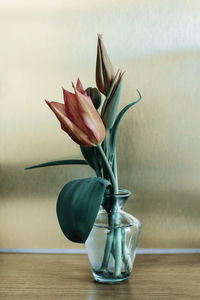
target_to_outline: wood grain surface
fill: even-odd
[[[114,285],[101,284],[94,282],[91,272],[88,260],[87,255],[67,254],[63,255],[31,254],[2,254],[0,256],[0,299],[11,300],[36,299],[65,299],[70,300],[81,299],[79,300],[121,299],[132,300],[137,299],[141,300],[146,299],[165,299],[169,300],[178,299],[200,299],[200,255],[198,254],[141,255],[137,255],[134,268],[131,276],[128,281],[120,284]]]

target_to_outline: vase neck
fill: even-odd
[[[129,190],[125,189],[120,189],[118,194],[105,193],[104,198],[102,205],[104,209],[108,212],[116,210],[124,209],[123,208],[126,202],[131,194],[131,193]]]

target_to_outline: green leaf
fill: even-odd
[[[82,165],[87,165],[87,162],[84,160],[73,159],[71,160],[61,160],[48,162],[32,166],[25,168],[25,170],[37,168],[44,167],[52,166],[63,165],[75,165],[73,164]]]
[[[101,172],[103,162],[102,159],[101,155],[100,155],[98,150],[97,147],[87,147],[81,146],[80,148],[83,155],[88,164],[94,169],[97,175],[97,176],[102,177]]]
[[[103,116],[102,114],[102,119],[104,123],[106,129],[111,129],[116,119],[117,114],[120,100],[121,91],[122,81],[122,77],[124,73],[120,72],[116,83],[110,96],[107,101],[107,103],[104,109]]]
[[[119,74],[119,70],[118,70],[114,78],[111,86],[106,96],[106,98],[103,104],[101,112],[101,115],[102,117],[105,111],[105,109],[108,104],[111,94],[112,93],[118,78]]]
[[[118,127],[121,120],[126,111],[141,100],[142,100],[142,97],[139,91],[137,89],[137,91],[139,95],[139,99],[136,99],[138,100],[132,102],[123,108],[119,114],[118,115],[113,126],[112,130],[110,131],[109,146],[109,161],[111,164],[111,166],[113,161],[115,150],[116,141],[117,131]]]
[[[57,215],[60,226],[65,236],[70,240],[74,242],[80,243],[84,243],[88,237],[90,232],[91,231],[101,204],[104,198],[104,194],[106,189],[110,184],[110,182],[103,178],[97,177],[92,177],[90,178],[80,179],[72,181],[66,184],[61,191],[58,198],[57,205]]]

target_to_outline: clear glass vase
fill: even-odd
[[[141,224],[138,219],[122,210],[125,203],[131,193],[127,190],[120,190],[118,194],[105,196],[104,202],[98,214],[92,230],[86,242],[86,247],[94,278],[96,281],[104,283],[118,283],[128,279],[130,275],[135,258],[138,243],[141,229]],[[117,202],[117,206],[113,204]]]

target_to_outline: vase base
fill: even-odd
[[[109,274],[105,276],[103,272],[98,271],[94,271],[93,269],[92,274],[93,272],[93,276],[95,280],[96,281],[101,283],[112,284],[117,284],[126,280],[128,280],[130,274],[125,274],[125,273],[120,276],[122,277],[118,277],[114,278],[113,275],[113,273],[109,273]]]

